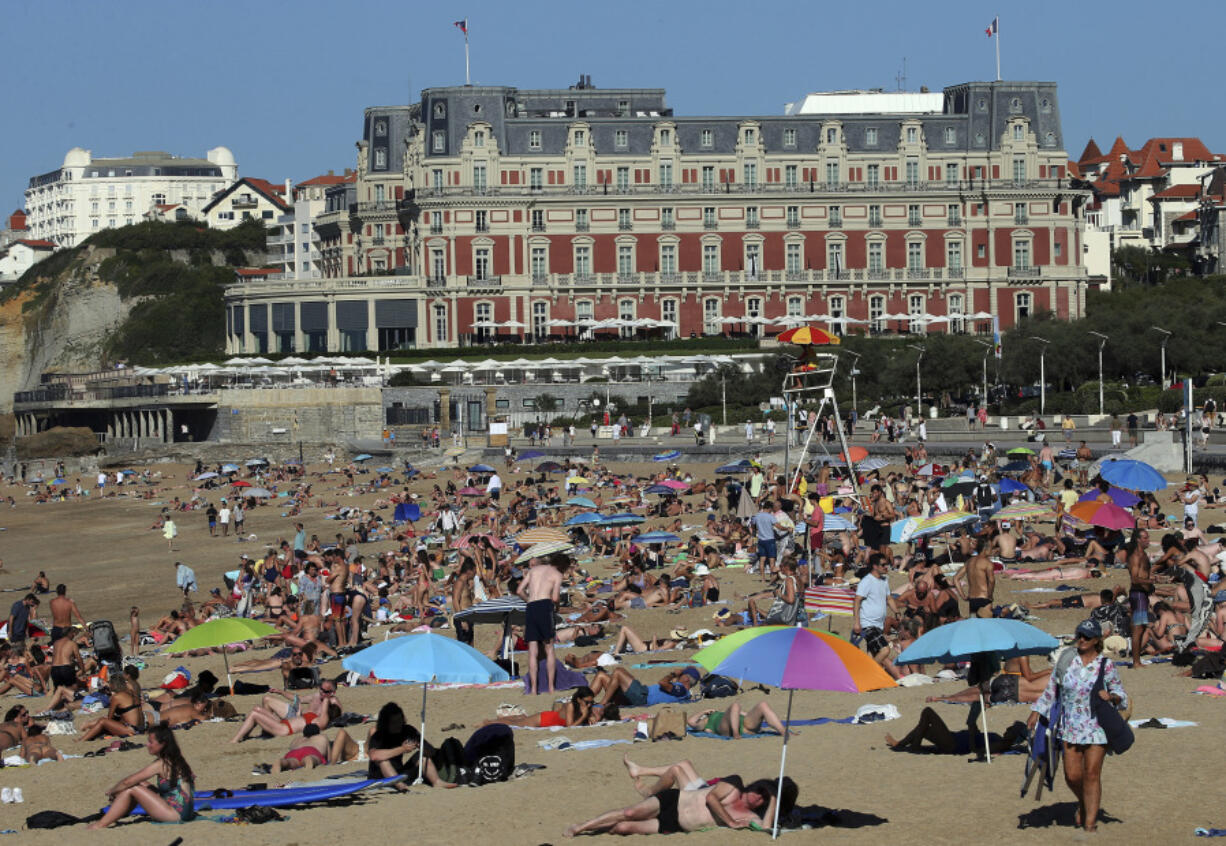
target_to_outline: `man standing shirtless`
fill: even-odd
[[[84,630],[89,628],[74,601],[66,596],[66,585],[61,583],[56,586],[56,595],[49,604],[52,617],[51,642],[53,643],[69,632],[74,614]]]
[[[451,598],[452,602],[453,622],[456,634],[456,639],[462,643],[472,646],[474,634],[472,622],[454,619],[454,615],[471,607],[474,603],[474,581],[476,574],[476,564],[470,559],[465,559],[454,581]]]
[[[965,565],[955,583],[960,586],[964,578],[967,584],[966,594],[969,602],[969,615],[973,617],[992,617],[991,607],[994,594],[995,574],[992,562],[985,552],[990,540],[985,537],[980,537],[976,553]]]
[[[1143,665],[1140,659],[1148,625],[1152,622],[1150,611],[1150,597],[1154,589],[1154,585],[1151,573],[1151,563],[1146,550],[1149,540],[1149,533],[1144,529],[1137,529],[1126,547],[1126,562],[1131,582],[1129,596],[1129,604],[1131,608],[1133,669],[1138,669]]]
[[[528,645],[529,677],[529,694],[554,691],[556,673],[554,643],[554,607],[559,602],[562,577],[569,567],[569,559],[556,553],[547,560],[536,558],[516,593],[527,602],[524,638]],[[547,690],[541,691],[538,684],[540,653],[542,643],[545,651],[547,682]]]

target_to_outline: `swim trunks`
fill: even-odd
[[[647,705],[648,696],[648,692],[646,688],[641,682],[636,679],[628,687],[624,693],[626,699],[629,705],[635,707],[642,707]]]
[[[524,630],[524,639],[528,642],[542,642],[549,643],[553,641],[555,636],[553,606],[552,600],[542,599],[527,603]]]
[[[1076,596],[1064,597],[1061,601],[1061,608],[1084,608],[1084,598],[1080,595]]]
[[[673,788],[662,791],[656,795],[660,808],[658,819],[658,833],[663,834],[677,833],[681,831],[678,806],[680,793],[679,789]]]
[[[51,642],[53,643],[62,637],[68,634],[69,627],[52,626],[50,633]]]
[[[876,656],[883,650],[888,649],[889,643],[881,629],[876,627],[870,627],[862,629],[862,634],[867,651],[870,656]]]
[[[968,599],[969,607],[969,612],[971,616],[977,616],[978,611],[990,605],[991,600],[987,598],[972,598],[974,597]]]
[[[1148,625],[1152,620],[1149,608],[1149,595],[1143,591],[1134,590],[1129,592],[1129,602],[1132,614],[1131,621],[1134,626]]]
[[[345,615],[346,603],[346,593],[341,593],[331,592],[329,595],[331,611],[333,616],[342,617]]]
[[[50,679],[56,686],[65,687],[74,687],[77,683],[77,675],[72,665],[58,665],[50,667]]]

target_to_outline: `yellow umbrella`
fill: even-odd
[[[587,478],[580,476],[572,476],[567,479],[567,484],[587,484],[590,482]]]

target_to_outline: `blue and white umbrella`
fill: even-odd
[[[200,481],[211,479],[219,477],[219,474],[215,472],[209,471],[210,472],[205,472],[195,477],[195,480]]]
[[[604,517],[601,521],[602,524],[610,526],[617,525],[630,525],[645,522],[645,517],[630,513],[621,513]]]
[[[1169,485],[1159,471],[1144,462],[1124,459],[1102,461],[1099,472],[1103,479],[1116,486],[1130,490],[1151,492],[1165,489]]]
[[[366,453],[361,453],[353,458],[353,461],[358,462],[368,460],[374,456]]]
[[[671,533],[658,531],[641,534],[633,538],[633,542],[640,544],[659,544],[680,542],[680,538],[676,535]]]
[[[427,687],[429,683],[452,683],[483,684],[509,680],[508,673],[480,652],[454,639],[433,633],[421,633],[389,639],[343,659],[342,666],[347,670],[386,681],[422,682],[421,740],[424,753]],[[422,779],[425,755],[419,752],[418,782]]]
[[[236,464],[229,463],[222,465],[221,470],[224,473],[231,473],[238,472],[241,468]]]
[[[564,523],[565,527],[588,524],[603,524],[605,519],[604,516],[593,512],[585,512],[573,516],[567,519]]]
[[[567,500],[565,504],[569,506],[590,508],[594,508],[598,507],[594,501],[587,497],[577,496]]]

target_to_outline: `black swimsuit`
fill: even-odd
[[[675,788],[662,791],[656,795],[660,808],[658,819],[658,833],[663,834],[677,833],[682,831],[680,824],[678,806],[679,802],[680,790]]]

